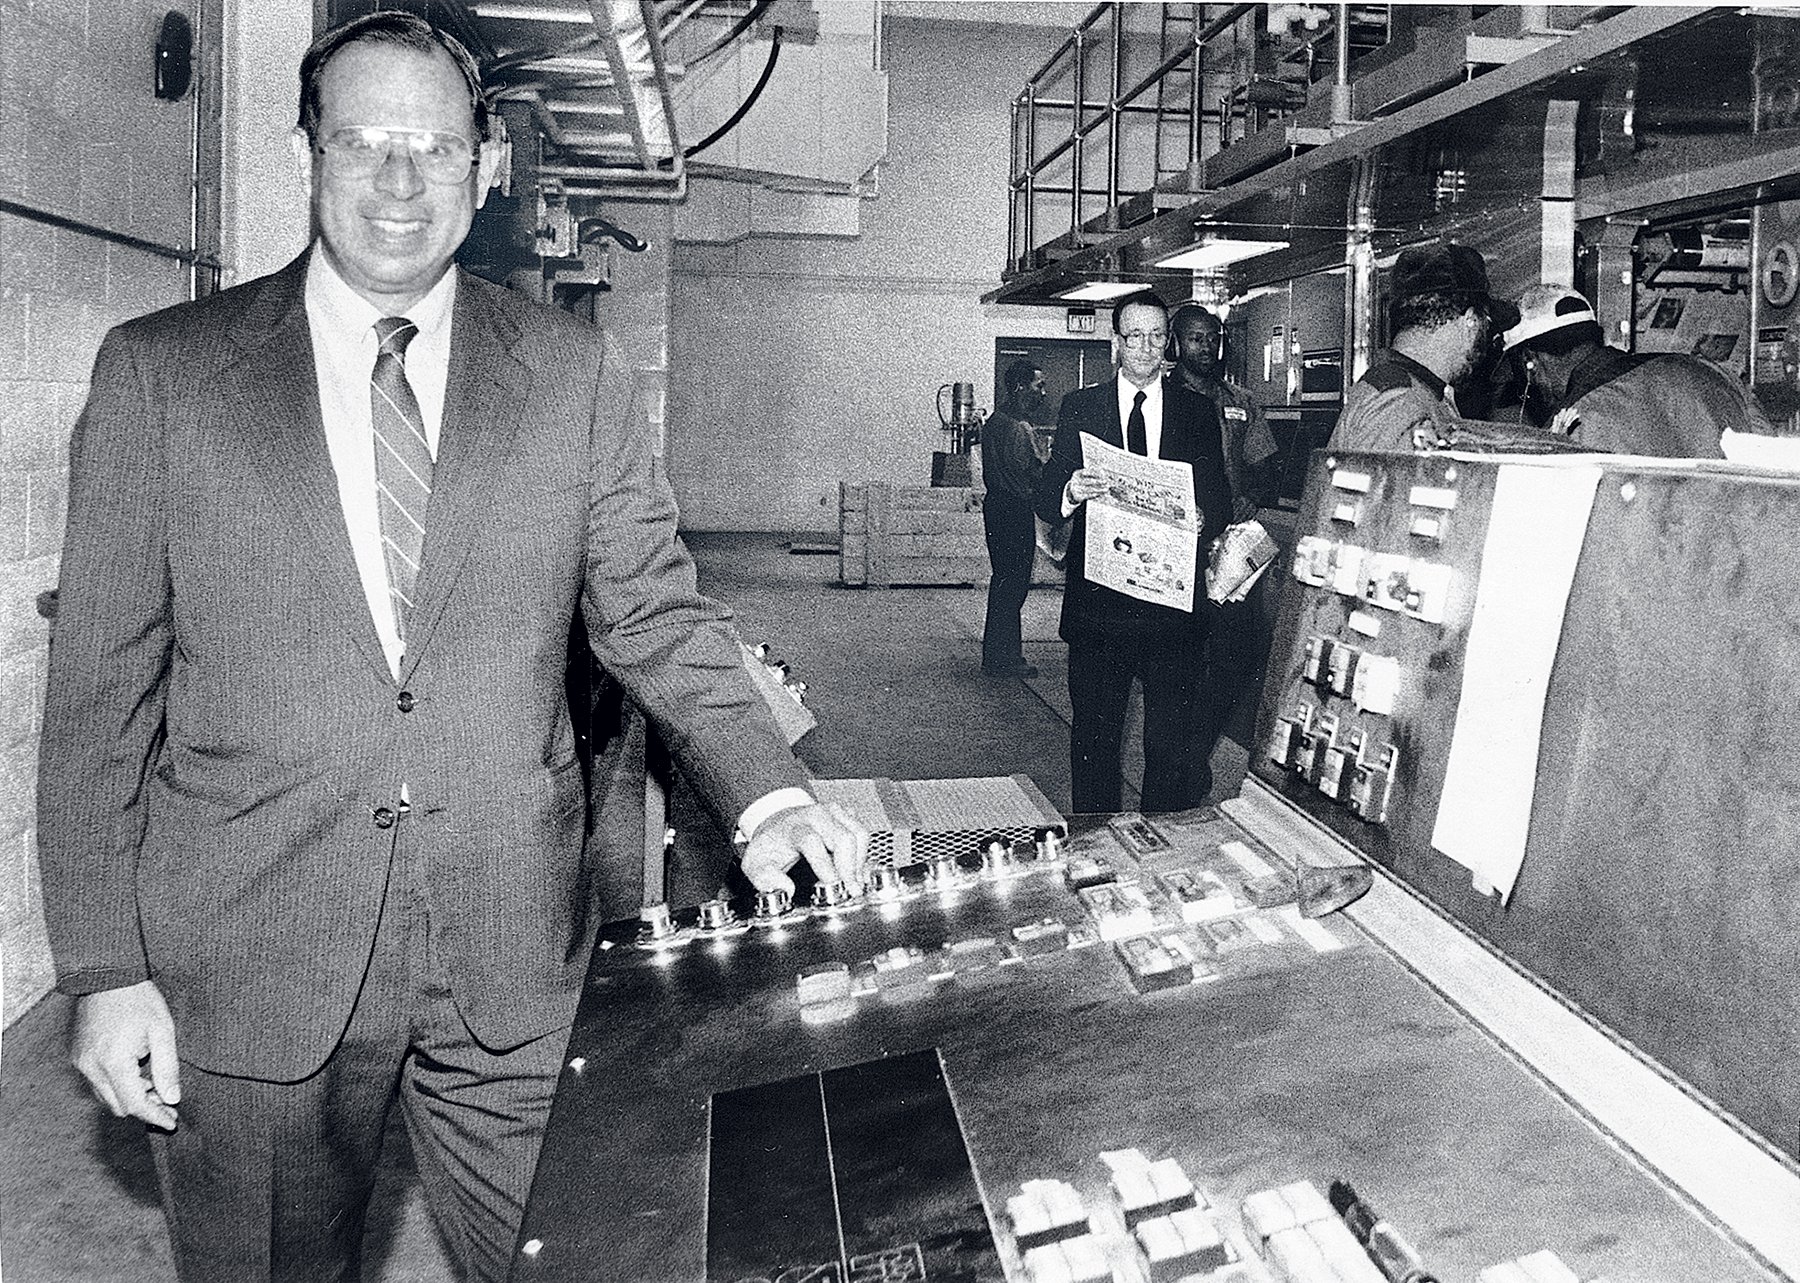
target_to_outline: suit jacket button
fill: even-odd
[[[373,821],[376,827],[384,830],[392,827],[396,821],[396,814],[394,810],[384,806],[376,809],[373,813]]]
[[[411,692],[404,690],[397,695],[396,706],[401,713],[410,713],[415,708],[415,698]]]

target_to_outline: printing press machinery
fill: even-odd
[[[1178,816],[1075,817],[1064,843],[997,842],[884,869],[861,898],[814,908],[745,903],[605,930],[578,1018],[515,1260],[515,1279],[1326,1278],[1294,1253],[1296,1225],[1270,1230],[1271,1192],[1353,1185],[1440,1280],[1752,1280],[1800,1276],[1795,1044],[1800,862],[1791,852],[1794,721],[1778,679],[1799,637],[1779,551],[1800,522],[1800,485],[1737,468],[1601,458],[1510,459],[1442,454],[1319,456],[1309,479],[1243,796]],[[1292,898],[1349,868],[1373,875],[1368,893],[1341,911],[1310,918]],[[1192,1186],[1177,1208],[1135,1206],[1124,1190],[1151,1168]],[[1150,1244],[1172,1215],[1215,1228],[1220,1249]],[[1057,1198],[1078,1200],[1081,1230],[1039,1224]]]

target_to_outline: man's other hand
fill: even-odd
[[[1082,468],[1072,474],[1065,488],[1064,509],[1070,511],[1089,500],[1107,492],[1109,474],[1102,469]]]
[[[163,996],[152,981],[144,981],[133,985],[84,995],[77,999],[70,1057],[98,1097],[116,1117],[132,1116],[163,1130],[175,1129],[180,1096],[179,1073],[173,1023]],[[147,1058],[148,1078],[143,1070]]]
[[[869,834],[838,804],[813,804],[782,810],[761,823],[741,859],[744,874],[758,891],[783,890],[791,894],[795,887],[787,871],[804,857],[821,883],[844,882],[854,887],[861,886]]]

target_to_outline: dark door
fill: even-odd
[[[1026,359],[1045,372],[1048,393],[1037,426],[1054,427],[1062,396],[1068,392],[1112,378],[1113,369],[1111,341],[1080,339],[997,338],[995,342],[994,404],[997,409],[1004,400],[1004,370],[1016,360]]]

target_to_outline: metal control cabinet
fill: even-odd
[[[1800,705],[1791,678],[1800,668],[1800,614],[1792,568],[1800,524],[1800,480],[1729,468],[1620,458],[1343,454],[1316,454],[1300,513],[1251,761],[1259,779],[1790,1156],[1800,1156],[1800,988],[1800,809]],[[1476,891],[1468,871],[1432,846],[1452,738],[1465,709],[1465,659],[1484,563],[1496,482],[1502,468],[1594,468],[1601,471],[1551,668],[1524,861],[1510,900]]]

